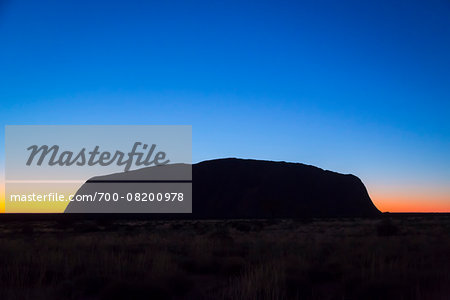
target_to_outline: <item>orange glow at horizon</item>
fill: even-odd
[[[382,212],[416,212],[420,213],[433,212],[450,213],[450,194],[446,191],[426,191],[424,190],[420,191],[417,189],[413,191],[410,189],[403,189],[409,191],[407,193],[397,190],[390,189],[389,191],[372,191],[369,193],[372,200],[376,207]],[[4,182],[0,184],[0,213],[5,213],[5,187]],[[38,211],[29,210],[29,213],[33,213]],[[377,190],[381,190],[379,187]]]
[[[407,193],[399,191],[391,191],[387,192],[370,192],[372,201],[380,211],[385,212],[437,212],[446,213],[450,212],[450,194],[440,192],[410,191]]]

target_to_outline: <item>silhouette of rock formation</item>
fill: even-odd
[[[290,218],[315,217],[334,217],[345,216],[358,217],[375,216],[380,213],[371,200],[364,185],[359,178],[353,175],[345,175],[304,164],[229,158],[206,161],[192,165],[192,187],[193,191],[192,214],[164,214],[164,218],[180,217],[189,218]],[[98,187],[98,181],[139,179],[144,180],[156,180],[161,173],[159,167],[149,167],[143,169],[93,178],[83,185],[77,193],[94,193]],[[163,179],[183,179],[190,170],[190,165],[177,164],[166,166],[169,171],[164,173]],[[65,212],[83,212],[83,202],[71,202]],[[176,173],[183,175],[175,177]]]

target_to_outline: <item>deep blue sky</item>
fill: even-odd
[[[435,193],[441,204],[450,209],[450,38],[450,1],[390,1],[371,3],[367,1],[246,2],[130,1],[0,1],[0,117],[2,124],[193,124],[193,161],[229,156],[302,162],[345,173],[353,173],[363,178],[376,204],[389,200],[389,195],[412,193],[411,187]],[[4,165],[4,131],[1,135],[0,166]]]

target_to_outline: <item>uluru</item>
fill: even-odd
[[[161,166],[149,167],[136,170],[91,178],[78,190],[77,194],[94,194],[100,186],[100,182],[124,182],[130,180],[161,179],[154,176],[183,176],[192,169],[192,214],[162,214],[164,218],[223,219],[268,218],[340,217],[369,217],[376,216],[381,213],[375,206],[370,198],[365,186],[359,178],[350,174],[342,174],[299,163],[280,162],[246,159],[226,158],[206,161],[191,165],[178,164],[165,166],[168,172],[160,172]],[[71,202],[64,212],[88,212],[85,202]],[[102,192],[109,192],[104,190],[104,184]]]

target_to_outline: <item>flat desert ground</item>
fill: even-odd
[[[450,299],[450,214],[385,215],[379,218],[369,218],[254,220],[144,220],[101,218],[86,220],[50,217],[46,220],[31,220],[24,216],[22,220],[0,220],[0,299],[398,299]]]

